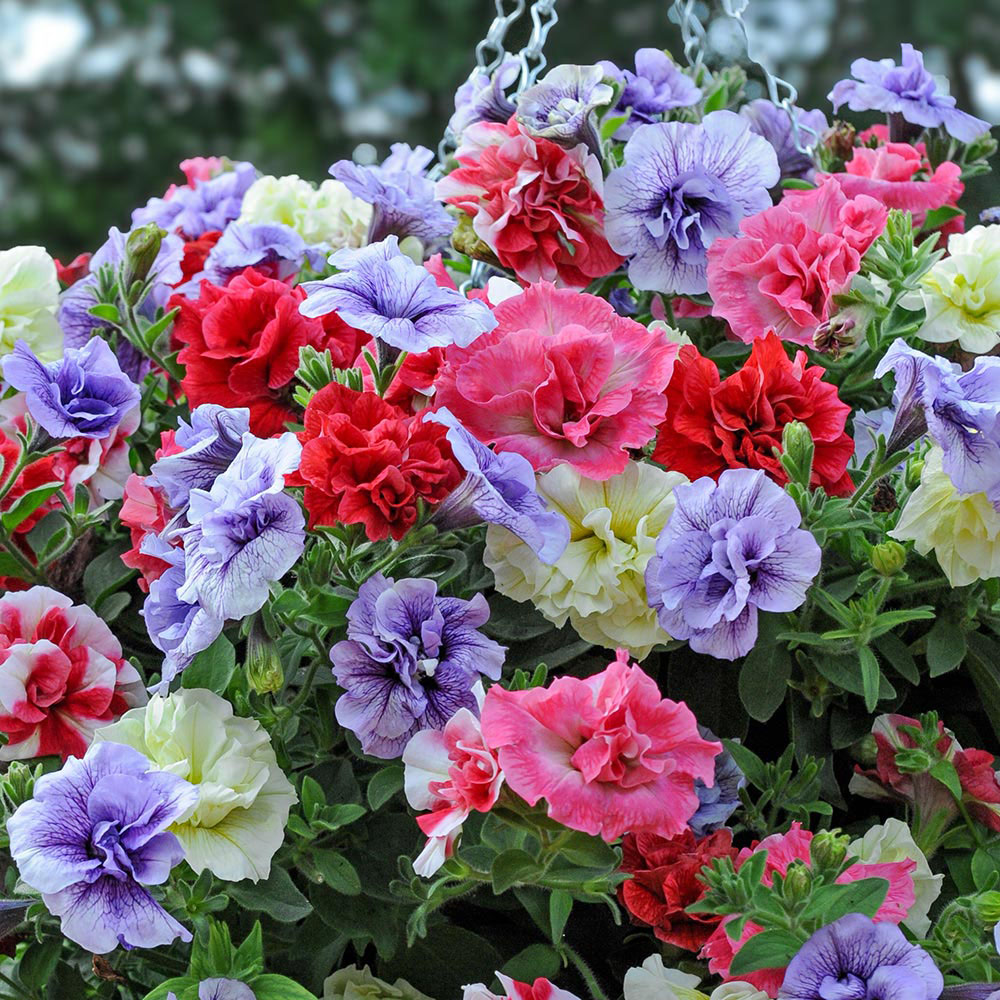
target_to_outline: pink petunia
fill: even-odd
[[[884,205],[863,193],[849,199],[837,180],[829,179],[813,191],[787,191],[781,203],[741,222],[741,236],[717,240],[708,250],[708,286],[714,303],[713,314],[728,321],[734,334],[747,343],[773,330],[784,340],[810,345],[818,327],[830,317],[833,296],[845,291],[860,268],[862,256],[884,229],[888,211]]]
[[[559,988],[546,979],[539,978],[532,984],[516,981],[498,972],[496,976],[505,991],[501,998],[481,983],[466,986],[462,1000],[579,1000],[577,996]]]
[[[684,705],[661,697],[657,684],[636,665],[629,665],[627,652],[619,649],[616,660],[600,674],[584,679],[561,677],[547,687],[510,692],[496,685],[488,691],[482,714],[482,731],[487,745],[496,751],[509,788],[532,806],[545,797],[550,818],[569,827],[612,841],[627,831],[672,837],[682,832],[700,804],[694,786],[696,778],[711,786],[714,782],[714,760],[722,745],[700,737],[693,713]]]
[[[603,480],[624,471],[630,449],[643,447],[652,437],[667,405],[662,392],[669,380],[679,347],[658,333],[616,313],[609,303],[595,296],[562,290],[544,281],[501,303],[493,312],[500,324],[466,348],[448,347],[445,364],[437,378],[434,408],[447,407],[475,437],[501,451],[517,451],[541,471],[563,462],[571,463],[587,477]]]
[[[427,844],[414,863],[414,870],[425,878],[433,875],[452,854],[464,822],[473,811],[488,812],[497,801],[504,779],[496,754],[485,745],[479,721],[471,711],[461,707],[442,730],[422,730],[411,738],[403,753],[406,797],[412,808],[419,810],[430,810],[417,818],[417,823],[428,838]]]
[[[522,282],[554,281],[573,288],[585,288],[592,280],[614,271],[624,259],[612,250],[604,234],[603,176],[599,160],[582,144],[568,150],[550,140],[528,134],[513,116],[507,124],[480,122],[465,129],[462,146],[455,153],[460,167],[437,183],[437,196],[471,216],[474,233],[488,245],[502,265],[512,270]]]
[[[838,884],[846,884],[868,878],[882,878],[889,882],[888,894],[872,919],[898,924],[905,918],[916,900],[912,873],[917,869],[915,860],[898,862],[869,864],[860,862],[851,865],[836,880]],[[792,862],[801,861],[810,864],[812,834],[796,822],[787,833],[772,835],[740,852],[735,863],[737,870],[752,855],[761,851],[768,852],[761,882],[772,886],[775,873],[785,876]],[[714,930],[699,956],[708,960],[709,971],[729,980],[729,969],[733,959],[748,939],[764,929],[749,921],[744,927],[738,940],[729,937],[725,927],[735,917],[728,917]],[[767,968],[743,974],[739,978],[752,984],[772,996],[776,996],[784,978],[784,969]]]
[[[146,703],[145,691],[136,669],[123,658],[120,645],[107,626],[89,607],[73,605],[69,598],[46,587],[37,586],[20,593],[9,593],[0,598],[0,730],[8,735],[8,743],[0,749],[0,759],[7,760],[56,755],[64,758],[84,755],[97,729],[114,721],[129,708]]]

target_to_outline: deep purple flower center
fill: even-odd
[[[863,1000],[867,995],[867,984],[862,979],[850,972],[842,972],[838,979],[827,975],[820,984],[819,992],[823,1000]]]
[[[682,251],[693,249],[699,251],[710,246],[717,236],[734,234],[739,223],[740,215],[725,186],[717,177],[699,170],[691,170],[678,175],[666,193],[658,215],[646,217],[645,226],[660,250],[673,243]]]
[[[105,876],[109,876],[122,881],[134,878],[134,873],[132,861],[121,842],[122,833],[116,822],[106,820],[96,824],[92,832],[89,848],[90,855],[101,862],[101,867],[92,873],[94,879]]]

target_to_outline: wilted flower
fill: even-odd
[[[120,946],[152,948],[192,937],[151,895],[145,886],[165,883],[172,868],[184,858],[178,838],[167,829],[189,811],[197,800],[197,790],[179,776],[151,769],[149,760],[134,749],[112,743],[97,743],[81,759],[71,758],[60,771],[41,777],[35,785],[33,798],[20,806],[7,822],[11,855],[24,882],[40,892],[48,911],[61,919],[61,933],[88,951],[103,955]]]
[[[377,573],[360,586],[358,597],[348,611],[348,639],[335,644],[331,652],[334,676],[345,691],[336,702],[337,722],[357,735],[365,753],[384,758],[399,757],[412,736],[423,729],[442,729],[460,707],[478,712],[474,688],[482,675],[496,681],[500,676],[505,649],[478,630],[489,619],[489,607],[481,593],[468,600],[439,596],[436,583],[429,579],[392,580]]]
[[[190,782],[197,792],[185,813],[175,818],[171,829],[182,845],[185,860],[197,872],[207,869],[220,879],[231,881],[267,878],[273,856],[282,843],[289,810],[296,800],[295,790],[278,764],[267,731],[255,720],[236,717],[229,702],[210,691],[196,688],[179,690],[166,697],[155,695],[146,706],[126,713],[118,722],[99,731],[97,739],[111,745],[124,744],[146,755],[155,767]]]
[[[613,250],[630,258],[627,272],[635,287],[669,293],[699,294],[707,291],[707,250],[717,238],[735,235],[741,220],[772,205],[768,190],[779,181],[777,156],[769,143],[751,131],[749,122],[730,111],[709,112],[700,124],[674,122],[650,124],[637,129],[625,146],[625,163],[611,172],[605,186],[606,234]]]
[[[23,341],[44,361],[55,360],[61,355],[63,334],[55,315],[58,306],[59,288],[55,263],[43,248],[35,246],[20,246],[0,252],[0,356],[10,352],[18,341]]]
[[[940,92],[934,78],[924,67],[922,53],[907,42],[902,44],[902,60],[899,66],[891,59],[876,61],[860,58],[852,63],[851,72],[856,79],[837,82],[829,96],[835,112],[845,102],[852,111],[878,110],[890,115],[897,114],[910,124],[924,128],[944,127],[951,135],[965,143],[971,142],[990,129],[990,124],[957,109],[955,98]]]

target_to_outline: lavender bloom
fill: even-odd
[[[510,58],[506,60],[491,74],[480,68],[475,69],[467,81],[458,88],[454,97],[455,111],[447,126],[454,137],[458,138],[469,125],[482,121],[498,123],[506,123],[515,111],[515,106],[504,92],[516,82],[521,70],[519,59]]]
[[[233,275],[249,267],[253,267],[279,280],[284,280],[298,273],[309,250],[301,236],[290,227],[279,223],[247,223],[233,222],[227,228],[207,257],[203,271],[188,283],[194,295],[198,293],[201,279],[223,287]],[[321,265],[324,255],[320,252],[317,263]]]
[[[397,582],[378,573],[364,583],[348,612],[348,639],[335,644],[331,652],[334,677],[345,690],[336,703],[337,722],[357,735],[365,753],[386,759],[399,757],[412,735],[424,729],[441,729],[460,707],[479,714],[474,688],[482,674],[493,680],[499,679],[506,649],[477,631],[490,617],[486,599],[478,593],[470,601],[440,596],[432,579],[408,579]]]
[[[695,835],[699,839],[722,827],[740,805],[739,789],[746,785],[746,777],[731,754],[724,748],[715,758],[714,785],[708,788],[699,778],[695,783],[695,790],[700,803],[698,809],[687,823]],[[704,739],[714,741],[718,738],[705,727],[699,726],[699,732]]]
[[[163,489],[171,506],[177,510],[186,507],[191,490],[210,490],[216,479],[230,467],[243,445],[243,435],[249,432],[249,410],[245,408],[228,409],[218,404],[204,404],[192,410],[190,424],[180,419],[174,442],[185,450],[162,458],[153,463],[151,484]]]
[[[113,353],[105,341],[95,336],[80,349],[68,347],[59,361],[43,364],[22,339],[17,342],[13,351],[2,360],[4,379],[13,387],[25,392],[28,412],[43,429],[54,438],[85,437],[101,441],[113,434],[128,412],[139,405],[141,394],[139,388],[122,371]]]
[[[129,234],[112,227],[109,232],[107,241],[94,253],[90,263],[90,273],[64,291],[60,298],[58,321],[64,332],[64,342],[67,347],[81,347],[94,336],[110,337],[114,329],[88,312],[96,302],[95,290],[98,282],[98,272],[107,267],[117,268],[125,261],[125,247]],[[165,306],[177,283],[182,279],[183,240],[174,234],[168,234],[162,241],[159,252],[147,276],[153,285],[138,311],[144,318],[152,320],[157,310]],[[149,360],[127,341],[121,340],[116,344],[116,353],[123,371],[135,382],[140,382],[149,368]]]
[[[875,377],[881,377],[893,370],[896,383],[893,400],[896,417],[888,443],[888,452],[908,447],[926,432],[944,450],[943,468],[961,494],[984,492],[1000,511],[1000,358],[985,356],[977,357],[972,370],[963,373],[960,367],[940,357],[931,357],[910,347],[901,339],[896,339],[876,368]]]
[[[796,148],[791,118],[787,111],[765,98],[749,102],[740,109],[740,115],[747,119],[753,132],[767,140],[776,151],[781,178],[803,179],[811,181],[815,173],[815,164],[809,156]],[[827,119],[821,110],[803,111],[795,106],[794,111],[799,126],[809,128],[819,135],[828,128]],[[811,134],[803,129],[800,133],[802,144],[809,145]]]
[[[551,565],[559,559],[569,542],[570,531],[568,522],[560,512],[548,509],[537,492],[534,470],[527,460],[515,452],[495,453],[468,432],[446,407],[425,415],[424,419],[448,426],[447,437],[456,460],[467,471],[464,480],[435,510],[434,522],[443,530],[452,530],[483,522],[500,525],[515,534],[531,548],[542,562]]]
[[[601,146],[596,126],[596,111],[609,105],[614,95],[613,87],[604,82],[605,72],[602,66],[559,65],[549,71],[543,79],[517,96],[517,121],[531,134],[548,139],[570,149],[583,142],[594,155],[601,158]]]
[[[152,689],[165,694],[172,680],[188,666],[198,654],[209,647],[221,633],[225,624],[224,620],[212,615],[197,602],[191,603],[178,597],[179,590],[184,587],[186,578],[186,563],[185,550],[171,545],[156,536],[148,536],[142,543],[141,550],[144,554],[153,555],[171,564],[159,578],[151,582],[141,614],[152,642],[164,655],[161,671],[161,682]]]
[[[196,180],[193,187],[183,186],[176,188],[170,198],[151,198],[144,207],[133,210],[132,219],[133,228],[152,221],[169,232],[181,231],[188,239],[197,239],[210,230],[222,230],[239,216],[244,195],[257,178],[256,168],[248,162],[237,162],[231,170],[226,170],[207,180]]]
[[[908,941],[896,925],[884,922],[876,923],[861,914],[848,914],[815,932],[790,962],[778,995],[780,1000],[937,1000],[943,989],[943,977],[926,951]]]
[[[426,251],[433,252],[447,240],[456,222],[434,195],[434,183],[426,175],[426,168],[434,158],[433,152],[420,145],[414,149],[406,144],[392,144],[390,156],[379,166],[362,166],[344,158],[331,166],[329,173],[348,188],[353,195],[371,204],[373,211],[368,233],[368,244],[379,242],[392,234],[398,238],[413,237],[419,240]]]
[[[356,250],[348,248],[337,251],[330,260],[341,271],[321,281],[303,283],[308,297],[299,305],[302,315],[316,318],[335,311],[344,322],[399,350],[417,353],[452,344],[465,347],[483,333],[491,330],[498,324],[488,307],[481,302],[469,300],[455,290],[438,286],[431,273],[400,252],[397,236],[389,236],[381,242]]]
[[[199,606],[213,619],[240,619],[259,610],[268,597],[270,584],[280,579],[294,564],[304,549],[304,518],[298,502],[284,492],[285,475],[297,469],[302,448],[294,434],[288,433],[272,439],[259,439],[250,434],[244,435],[242,448],[227,470],[218,477],[209,490],[195,489],[190,492],[187,519],[191,527],[182,530],[186,560],[184,585],[177,590],[178,599]]]
[[[255,995],[248,985],[236,980],[223,978],[203,979],[198,988],[198,1000],[256,1000]],[[173,992],[167,994],[166,1000],[178,1000]]]
[[[821,552],[812,534],[800,528],[801,517],[795,501],[760,470],[724,470],[717,483],[707,476],[675,490],[676,508],[656,542],[656,554],[648,563],[645,576],[649,605],[657,610],[659,624],[674,638],[689,640],[692,649],[723,659],[735,659],[749,652],[757,638],[758,611],[787,612],[799,608],[820,567]]]
[[[121,944],[124,948],[161,946],[177,938],[190,941],[192,935],[160,906],[144,886],[164,884],[174,866],[184,858],[181,844],[167,828],[196,806],[199,792],[192,784],[166,771],[150,771],[150,762],[137,750],[118,744],[105,742],[92,745],[83,759],[70,757],[61,770],[38,779],[32,799],[21,805],[7,823],[11,852],[23,881],[40,892],[49,912],[61,918],[61,933],[88,951],[103,955]]]
[[[889,115],[900,115],[907,123],[924,128],[944,127],[949,134],[965,143],[971,142],[990,129],[990,124],[957,109],[955,98],[940,92],[933,76],[924,69],[922,53],[907,42],[902,47],[902,61],[898,67],[891,58],[878,61],[859,59],[852,63],[851,70],[854,80],[842,80],[835,85],[829,96],[835,112],[845,102],[852,111],[882,111]]]
[[[768,141],[752,133],[748,122],[730,111],[708,113],[700,124],[672,122],[644,125],[637,129],[624,148],[625,164],[612,171],[605,185],[606,235],[615,252],[629,257],[628,274],[636,288],[669,293],[697,294],[707,291],[707,249],[717,238],[735,235],[742,219],[772,205],[768,191],[779,179],[777,156]]]
[[[619,81],[622,88],[617,104],[611,114],[617,116],[629,114],[628,120],[615,131],[614,138],[626,141],[640,125],[658,121],[664,113],[677,108],[693,106],[701,100],[702,92],[662,49],[642,48],[635,53],[635,73],[620,69],[611,62],[602,62],[605,75]]]

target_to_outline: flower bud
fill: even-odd
[[[895,756],[895,766],[903,774],[921,774],[930,771],[935,762],[929,753],[924,750],[915,748],[907,748],[898,750]]]
[[[133,230],[127,237],[125,248],[125,260],[122,272],[122,293],[127,296],[133,284],[137,281],[145,281],[159,253],[163,238],[168,234],[153,222]]]
[[[811,433],[807,425],[799,421],[792,421],[784,426],[782,438],[782,464],[791,481],[796,482],[808,490],[810,484],[814,453],[814,446]]]
[[[888,540],[874,545],[870,558],[872,567],[881,575],[885,577],[891,577],[899,574],[905,566],[907,554],[904,546],[893,540]]]
[[[471,218],[463,213],[459,218],[451,237],[452,244],[456,250],[474,259],[482,260],[499,267],[499,262],[491,249],[475,232]]]
[[[798,862],[792,864],[788,869],[784,880],[783,893],[785,899],[794,902],[804,901],[810,894],[812,883],[811,873],[803,863]]]
[[[1000,892],[993,890],[980,893],[974,898],[973,905],[978,915],[984,924],[991,925],[1000,923]]]
[[[812,861],[815,867],[828,870],[839,869],[846,857],[849,837],[836,831],[827,830],[818,832],[814,837],[810,846],[810,853]]]
[[[284,676],[281,662],[276,645],[267,634],[258,618],[252,625],[247,642],[246,670],[248,683],[251,689],[258,694],[276,693],[282,687]]]

